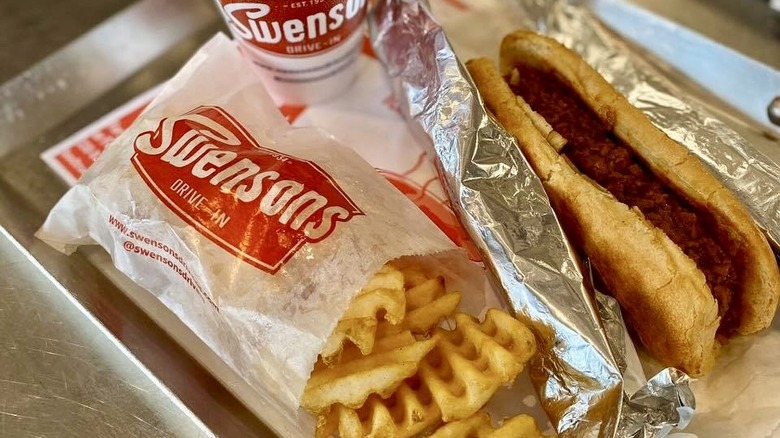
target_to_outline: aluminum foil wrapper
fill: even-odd
[[[431,146],[441,176],[457,214],[483,256],[486,266],[493,274],[496,284],[517,317],[530,323],[539,338],[540,354],[530,370],[543,406],[560,436],[595,437],[662,437],[675,427],[684,427],[690,419],[695,405],[685,374],[668,368],[646,382],[616,305],[609,297],[591,294],[579,262],[565,239],[540,182],[520,152],[513,138],[489,117],[465,69],[456,57],[442,30],[422,3],[417,0],[382,0],[368,18],[374,50],[385,65],[396,96],[412,126]]]
[[[635,54],[593,15],[587,6],[592,1],[548,0],[515,0],[529,20],[525,25],[554,38],[579,54],[634,105],[671,138],[686,147],[703,161],[725,186],[731,189],[746,206],[758,224],[765,231],[776,252],[780,250],[780,166],[758,151],[736,132],[702,108],[684,101],[678,96],[684,96],[677,87],[658,73],[657,69]]]

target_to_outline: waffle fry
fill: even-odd
[[[436,326],[444,318],[452,315],[456,310],[461,298],[460,293],[456,292],[447,293],[444,287],[444,280],[440,276],[422,282],[406,291],[406,316],[400,325],[402,329],[409,330],[413,333],[420,334],[426,333]]]
[[[325,344],[320,355],[323,362],[331,366],[338,362],[345,343],[349,340],[354,345],[365,355],[369,354],[373,349],[378,321],[373,317],[367,317],[363,318],[353,318],[340,321],[332,334],[328,339]]]
[[[509,315],[497,309],[489,310],[482,324],[469,315],[454,313],[461,299],[460,293],[447,291],[442,277],[429,277],[419,266],[398,267],[388,264],[359,294],[325,346],[304,393],[302,406],[317,415],[316,438],[341,437],[409,438],[436,433],[440,437],[541,437],[531,417],[520,416],[507,420],[499,429],[493,429],[487,414],[476,414],[501,385],[512,382],[536,350],[534,337],[524,325]],[[451,331],[437,327],[442,319],[453,316],[457,328]],[[455,422],[437,430],[445,422]],[[419,339],[432,333],[430,339]],[[398,310],[402,302],[403,312]]]
[[[403,381],[416,373],[421,360],[436,345],[437,336],[419,342],[407,331],[389,337],[376,342],[374,350],[370,355],[363,356],[358,349],[345,349],[337,367],[315,366],[303,394],[301,406],[316,414],[324,414],[330,406],[338,403],[353,409],[361,407],[370,394],[377,394],[384,398],[388,397]]]
[[[430,438],[544,438],[538,428],[534,419],[527,415],[518,415],[509,419],[504,420],[501,426],[495,430],[492,426],[490,416],[484,412],[480,412],[470,417],[444,425],[431,435]]]
[[[407,330],[417,335],[426,335],[445,318],[454,314],[460,302],[461,296],[459,292],[446,292],[442,278],[429,279],[406,291],[406,315],[400,324],[394,326],[386,323],[380,323],[376,332],[377,338]]]
[[[362,291],[370,291],[380,289],[385,289],[404,290],[404,274],[392,264],[388,263],[383,266],[377,273],[368,280],[367,284],[363,287]]]
[[[446,293],[444,285],[444,279],[441,277],[437,277],[433,278],[428,278],[423,281],[419,282],[415,285],[407,288],[406,295],[407,311],[417,309],[432,302]]]
[[[488,435],[489,438],[546,438],[540,431],[536,422],[531,416],[521,414],[508,419],[505,419],[497,430]]]
[[[344,345],[348,341],[357,346],[363,354],[369,354],[373,348],[377,324],[380,315],[391,324],[398,324],[403,320],[406,310],[406,296],[404,290],[404,278],[402,273],[390,265],[384,265],[379,272],[372,277],[363,289],[359,292],[326,342],[320,354],[323,362],[329,365],[333,365],[338,361]],[[397,333],[404,330],[400,329],[393,332]]]
[[[333,406],[326,412],[317,416],[317,420],[315,428],[315,438],[329,438],[337,435],[339,424],[339,410],[340,405]]]
[[[448,422],[467,418],[475,414],[492,396],[499,387],[512,381],[523,369],[525,364],[534,354],[536,350],[535,338],[527,327],[511,316],[497,309],[489,309],[483,323],[479,323],[472,317],[465,314],[456,314],[455,319],[457,326],[455,330],[449,331],[437,328],[434,333],[439,338],[439,342],[432,352],[426,356],[420,366],[419,376],[430,390],[434,399],[441,410],[443,420]]]
[[[330,413],[318,418],[317,437],[322,438],[332,436],[337,430],[341,438],[358,438],[365,437],[382,438],[386,437],[403,438],[409,438],[429,433],[442,423],[440,411],[434,402],[429,391],[418,379],[412,378],[405,381],[400,385],[394,394],[387,399],[383,399],[375,395],[370,396],[364,406],[356,410],[339,405],[335,406]]]
[[[410,265],[399,268],[402,273],[404,277],[404,287],[407,289],[415,287],[431,278],[431,276],[425,273],[421,267],[414,265]]]
[[[341,319],[376,317],[380,312],[384,311],[384,319],[393,324],[397,324],[404,318],[406,307],[403,273],[389,265],[385,265],[381,270],[370,279],[368,284],[358,293]]]
[[[443,277],[423,278],[423,272],[412,267],[399,271],[404,273],[401,282],[391,266],[386,265],[379,280],[372,279],[364,291],[371,287],[387,286],[398,287],[401,283],[410,285],[404,294],[405,312],[400,323],[383,322],[380,324],[374,315],[360,318],[349,318],[341,320],[323,348],[321,355],[323,362],[331,366],[338,362],[343,346],[348,341],[357,346],[363,354],[369,354],[372,350],[375,337],[393,334],[408,330],[415,334],[426,334],[444,318],[453,315],[461,299],[460,292],[446,292]],[[376,299],[373,303],[386,302],[393,302],[393,310],[392,317],[397,319],[398,313],[397,308],[401,301],[396,295],[397,291],[385,288],[380,288],[374,292],[377,296],[386,295],[380,299]],[[353,306],[371,307],[363,303],[359,302],[350,306],[347,315],[360,314],[360,310],[354,310]],[[407,274],[412,276],[411,282],[407,283]],[[381,326],[377,332],[377,324]]]

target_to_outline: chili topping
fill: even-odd
[[[570,88],[554,75],[526,66],[517,66],[518,74],[513,75],[510,85],[515,94],[523,97],[532,108],[546,119],[553,129],[569,141],[561,152],[583,173],[605,188],[624,204],[637,207],[651,223],[665,232],[697,265],[704,273],[707,283],[718,303],[719,315],[723,317],[719,332],[727,335],[737,324],[727,314],[737,283],[737,274],[732,260],[734,256],[726,245],[728,241],[707,212],[698,210],[683,198],[662,183],[630,148],[614,135],[611,127],[606,125]]]

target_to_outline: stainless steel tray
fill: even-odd
[[[173,75],[196,49],[223,26],[214,4],[207,0],[144,0],[129,6],[85,34],[0,87],[0,241],[0,436],[131,436],[192,437],[209,436],[263,437],[275,435],[231,393],[164,331],[128,297],[134,285],[111,267],[108,256],[94,247],[66,257],[32,237],[53,204],[68,188],[38,157],[41,152],[122,103]],[[11,47],[11,56],[26,56]]]
[[[39,158],[40,153],[117,106],[171,76],[201,44],[223,26],[211,0],[142,0],[128,7],[0,88],[0,309],[0,436],[82,436],[89,431],[100,436],[273,436],[272,431],[206,370],[213,358],[199,355],[195,358],[177,344],[170,333],[162,330],[138,303],[144,295],[112,267],[107,255],[97,248],[82,250],[71,256],[62,255],[32,237],[50,208],[68,187]],[[718,114],[767,155],[780,163],[780,141],[677,71],[667,70],[669,77]],[[703,33],[718,34],[715,24],[729,23],[735,48],[749,35],[750,46],[761,45],[751,54],[773,67],[780,68],[780,41],[765,33],[763,40],[753,38],[757,31],[726,9],[713,9],[716,18],[701,22]],[[657,2],[637,1],[660,12],[685,17],[684,11],[702,8],[696,0]],[[767,7],[760,0],[753,7]]]

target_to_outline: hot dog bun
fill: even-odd
[[[606,287],[619,301],[630,324],[650,353],[667,365],[678,367],[693,375],[701,375],[712,365],[720,345],[718,340],[736,334],[752,334],[770,325],[775,312],[780,292],[780,273],[770,246],[744,207],[689,151],[666,136],[577,55],[555,41],[531,32],[519,31],[505,37],[501,46],[501,75],[487,58],[468,61],[467,66],[487,106],[510,133],[516,137],[523,152],[542,181],[568,235],[589,258]],[[719,317],[719,305],[701,269],[663,230],[647,220],[640,208],[622,203],[603,187],[583,173],[561,151],[568,140],[511,89],[506,80],[520,64],[555,77],[573,92],[615,137],[633,152],[648,170],[670,190],[706,218],[731,259],[736,278],[729,303],[724,304]]]

